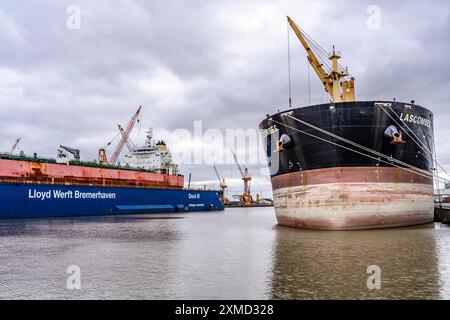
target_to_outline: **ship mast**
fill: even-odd
[[[332,101],[337,103],[340,102],[351,102],[355,101],[355,95],[354,84],[355,80],[352,76],[349,80],[346,79],[349,75],[347,68],[342,68],[337,61],[341,58],[341,55],[333,49],[333,53],[327,57],[331,62],[330,70],[326,70],[324,67],[324,62],[319,58],[319,54],[314,52],[311,46],[319,47],[321,49],[308,35],[301,30],[290,17],[287,17],[289,24],[303,46],[307,53],[309,62],[323,84],[326,92],[328,93]]]

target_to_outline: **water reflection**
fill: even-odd
[[[235,210],[225,213],[207,213],[183,215],[183,219],[142,219],[143,217],[128,217],[0,221],[0,298],[65,299],[225,299],[263,299],[268,297],[268,275],[271,269],[275,219],[270,210],[267,215],[255,209]],[[82,291],[68,291],[66,287],[66,268],[71,264],[79,265],[82,273]]]
[[[149,236],[148,231],[144,233],[137,232],[142,221],[173,220],[185,219],[184,215],[173,215],[141,215],[93,217],[63,218],[37,219],[22,219],[0,220],[0,238],[17,237],[62,237],[89,239],[90,238],[111,238],[116,239],[122,237],[126,240],[130,240],[138,238],[142,236]],[[158,237],[163,239],[169,239],[174,236],[164,231],[168,231],[163,228],[158,230],[156,228],[149,231],[155,231],[156,235],[151,235],[151,239]],[[128,229],[133,232],[124,232]],[[124,226],[122,229],[120,225]],[[167,226],[167,224],[161,224]]]
[[[439,224],[436,224],[437,227],[436,232],[436,236],[438,244],[437,249],[439,264],[440,292],[443,299],[450,299],[450,239],[449,235],[450,231],[450,227]]]
[[[435,225],[414,228],[368,231],[336,232],[309,231],[277,226],[272,208],[230,209],[222,213],[207,213],[180,215],[134,216],[91,218],[0,221],[0,299],[185,299],[355,299],[420,298],[431,299],[450,298],[450,229]],[[82,290],[70,291],[66,289],[67,267],[74,264],[80,266],[82,274]],[[371,265],[378,265],[382,272],[382,290],[367,290],[367,268]]]
[[[423,227],[384,230],[341,232],[325,232],[298,230],[282,227],[276,227],[276,248],[272,286],[272,297],[276,299],[438,299],[448,297],[448,290],[444,296],[441,287],[449,288],[449,274],[442,276],[442,257],[448,258],[449,247],[447,245],[443,253],[441,249],[442,234],[448,243],[448,229],[441,233],[431,225]],[[382,289],[370,291],[367,287],[367,268],[370,264],[381,267]],[[447,280],[443,284],[443,278]]]

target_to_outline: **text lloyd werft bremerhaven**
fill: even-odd
[[[38,191],[35,189],[29,189],[28,198],[33,199],[41,199],[39,200],[54,199],[116,199],[116,193],[112,193],[92,192],[81,192],[78,190],[74,190],[64,191],[58,190]]]

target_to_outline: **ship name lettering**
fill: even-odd
[[[403,122],[407,122],[421,125],[426,127],[431,128],[431,120],[424,118],[423,117],[411,114],[403,114],[403,112],[400,116],[400,118]]]

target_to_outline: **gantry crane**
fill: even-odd
[[[226,196],[226,190],[228,186],[227,185],[224,178],[221,178],[217,168],[214,165],[214,168],[215,172],[220,184],[220,188],[222,195],[222,200],[224,204],[228,204],[228,199]]]
[[[341,57],[341,55],[333,49],[332,55],[328,55],[318,44],[296,25],[294,21],[289,17],[287,17],[289,23],[292,29],[300,41],[307,53],[309,62],[323,84],[326,92],[327,92],[333,102],[351,102],[355,101],[355,79],[349,75],[348,69],[339,65],[338,61]],[[327,61],[327,60],[331,60],[331,64]]]
[[[20,136],[15,142],[10,150],[11,155],[12,154],[12,152],[13,154],[16,149],[18,145],[21,140]]]
[[[106,164],[115,165],[126,143],[129,148],[133,145],[128,146],[129,141],[129,137],[137,121],[138,122],[142,107],[140,105],[136,112],[130,120],[127,125],[127,126],[124,132],[119,124],[119,130],[121,134],[121,138],[111,158],[108,160],[106,152],[106,148],[100,148],[98,151],[98,156],[100,164]],[[110,142],[108,146],[112,143]]]
[[[238,196],[241,202],[244,206],[249,205],[253,205],[254,201],[251,195],[250,190],[250,183],[252,178],[249,172],[247,167],[242,167],[239,163],[236,155],[234,151],[232,150],[231,150],[233,154],[235,162],[240,172],[242,180],[244,185],[243,194]]]

